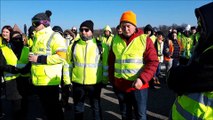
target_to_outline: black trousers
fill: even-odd
[[[33,95],[33,86],[31,82],[31,78],[29,77],[18,77],[16,80],[17,85],[17,89],[20,95],[22,96],[21,103],[19,103],[19,101],[16,101],[15,104],[20,104],[21,106],[21,110],[15,113],[15,118],[18,120],[20,119],[25,120],[27,119],[28,109],[29,102],[28,97],[31,95]]]
[[[3,85],[2,80],[2,76],[0,74],[0,96],[2,96],[2,88],[3,86],[2,83]],[[0,118],[2,114],[2,99],[0,97]]]
[[[48,120],[64,120],[64,116],[63,114],[62,107],[59,100],[59,86],[57,85],[53,86],[35,86],[35,91],[36,93],[39,97],[44,110],[46,116]]]
[[[84,104],[86,97],[88,97],[90,101],[90,103],[92,110],[93,115],[93,119],[91,118],[89,119],[94,120],[102,120],[102,114],[100,100],[101,88],[102,88],[101,84],[89,85],[83,85],[75,83],[73,83],[73,94],[74,108],[75,120],[83,120],[84,112]]]

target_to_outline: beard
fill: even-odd
[[[93,36],[87,36],[89,37],[82,35],[80,35],[81,39],[85,41],[89,40],[93,38]]]

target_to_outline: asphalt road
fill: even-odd
[[[148,120],[167,120],[170,113],[171,107],[175,99],[175,97],[174,93],[167,88],[166,84],[164,79],[161,79],[161,88],[159,89],[149,89],[147,112]],[[112,86],[108,85],[105,89],[102,90],[101,99],[103,118],[105,120],[121,120],[121,117],[119,113],[119,108],[118,101],[113,91],[112,90]],[[31,120],[44,120],[42,116],[43,116],[41,107],[38,100],[37,96],[33,96],[29,97],[29,102],[30,100],[28,119]],[[3,110],[5,114],[4,118],[1,120],[11,120],[10,116],[11,118],[10,104],[6,101],[4,96],[2,96],[3,104]],[[65,120],[72,120],[73,118],[73,104],[72,95],[71,93],[69,100],[70,105],[71,109],[67,111],[64,112],[65,118]],[[90,120],[92,119],[92,115],[90,107],[91,106],[87,103],[90,101],[86,101],[85,106],[85,112],[84,116],[85,120]]]

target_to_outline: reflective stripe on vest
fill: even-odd
[[[195,119],[213,120],[213,90],[212,92],[196,93],[187,94],[187,95],[178,96],[176,101],[172,108],[172,119],[177,120],[184,119],[188,120]],[[211,49],[213,49],[213,45],[212,45],[203,52],[204,53]]]
[[[115,66],[115,77],[119,78],[123,78],[131,81],[136,79],[142,71],[143,69],[143,55],[145,51],[146,47],[146,45],[147,35],[143,34],[135,38],[131,42],[127,47],[126,42],[119,37],[116,37],[116,39],[114,39],[112,47],[114,53],[116,57]]]
[[[176,100],[174,105],[173,106],[173,110],[172,117],[174,120],[183,118],[187,120],[190,119],[202,120],[204,119],[206,120],[213,119],[213,92],[207,92],[205,93],[196,93],[185,95],[179,96],[177,100]]]
[[[74,54],[70,57],[73,57],[74,65],[73,63],[72,76],[72,82],[89,85],[98,83],[102,80],[103,70],[103,65],[100,59],[100,56],[98,47],[95,39],[91,40],[89,40],[88,43],[83,42],[85,41],[79,40],[78,42],[75,46],[72,52]]]
[[[108,75],[108,70],[109,66],[105,66],[107,65],[103,66],[103,75],[104,77],[108,77],[109,73]]]
[[[47,53],[36,53],[36,55],[47,55],[45,56],[50,55],[53,53],[51,53],[51,49],[50,45],[52,41],[53,37],[56,33],[57,32],[53,32],[47,42],[46,47],[46,51],[45,52]],[[39,49],[39,51],[43,51],[43,47],[42,49]]]
[[[87,63],[82,63],[74,62],[74,66],[81,67],[95,68],[98,68],[96,67],[101,66],[101,64],[95,63],[94,64],[90,63],[86,64]]]
[[[7,62],[7,64],[15,66],[18,68],[22,68],[26,66],[26,65],[29,61],[28,60],[29,48],[24,46],[22,49],[21,55],[19,60],[18,60],[13,51],[6,46],[5,47],[4,49],[3,47],[3,51],[5,55],[4,55]],[[23,74],[14,74],[5,72],[5,75],[3,76],[7,77],[3,79],[7,80],[11,80],[16,78],[20,75],[24,77],[30,77],[30,72],[27,74],[21,75]],[[9,64],[12,62],[17,63],[15,64]]]
[[[69,69],[70,71],[69,65],[65,60],[65,63],[63,65],[63,80],[65,84],[66,85],[71,83],[70,78],[70,73]]]

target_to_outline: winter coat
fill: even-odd
[[[142,89],[148,88],[149,86],[149,82],[154,75],[154,74],[156,71],[157,67],[159,63],[157,56],[157,54],[151,39],[148,36],[147,38],[146,45],[146,49],[142,57],[143,57],[144,63],[145,63],[143,71],[141,72],[139,76],[142,80],[144,84],[141,88]],[[114,70],[115,56],[112,50],[112,48],[109,54],[109,80],[113,83],[111,84],[115,84],[115,86],[119,86],[120,87],[116,89],[118,89],[125,92],[129,92],[135,90],[137,90],[131,86],[134,81],[129,81],[122,78],[118,78],[114,77]],[[119,36],[126,42],[127,46],[133,41],[131,40],[136,40],[134,39],[144,33],[143,32],[143,31],[139,29],[137,29],[137,32],[132,35],[129,40],[124,40],[126,39],[122,36]]]

